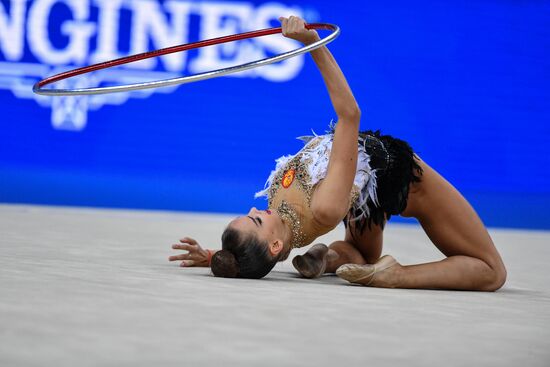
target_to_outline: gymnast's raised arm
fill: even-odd
[[[326,177],[318,184],[313,194],[310,208],[316,221],[325,226],[335,226],[344,218],[348,211],[350,194],[355,176],[357,164],[357,147],[360,112],[359,108],[343,74],[331,53],[325,46],[310,52],[323,78],[338,119],[335,129]],[[187,238],[180,240],[181,244],[174,245],[172,249],[188,251],[188,253],[169,257],[171,261],[181,261],[181,266],[209,266],[213,251],[202,249],[195,240]],[[307,29],[303,20],[297,17],[292,16],[288,18],[281,17],[283,35],[306,44],[314,43],[320,39],[316,31]],[[258,224],[251,215],[243,217],[250,226],[249,219]],[[234,263],[236,261],[234,255],[230,253]],[[251,212],[256,214],[257,210],[253,208]],[[278,260],[269,258],[269,262]],[[275,243],[283,243],[279,239]],[[273,267],[272,263],[267,271]],[[266,226],[268,222],[266,217]]]
[[[361,112],[343,73],[328,48],[322,47],[310,52],[323,78],[338,119],[335,130],[330,158],[326,176],[317,187],[312,198],[311,209],[316,220],[325,225],[335,225],[343,219],[349,210],[349,199],[356,171],[358,149],[357,151],[358,132]],[[283,34],[287,37],[295,39],[305,44],[310,44],[320,39],[315,30],[307,30],[302,19],[291,16],[289,19],[280,17],[283,27]]]

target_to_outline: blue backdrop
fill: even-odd
[[[298,14],[309,20],[340,24],[343,34],[329,46],[347,76],[363,112],[362,128],[382,131],[408,140],[424,159],[453,183],[472,202],[487,225],[550,229],[550,173],[550,49],[549,2],[537,1],[423,1],[357,2],[352,0],[303,2],[236,2],[132,0],[0,0],[0,202],[227,212],[243,212],[253,205],[263,207],[264,201],[253,200],[253,193],[261,189],[276,157],[297,151],[302,144],[293,137],[325,130],[334,114],[320,76],[308,55],[237,76],[220,78],[163,90],[91,97],[52,98],[33,95],[30,88],[38,79],[66,69],[160,47],[275,25],[278,14]],[[172,56],[77,79],[69,85],[106,85],[161,78],[207,70],[273,54],[297,45],[275,36]]]

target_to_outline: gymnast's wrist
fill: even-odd
[[[309,45],[318,41],[321,39],[317,32],[314,30],[310,30],[308,35],[306,39],[306,37],[300,41],[306,46]]]
[[[210,267],[211,265],[212,258],[213,256],[217,251],[215,250],[206,249],[207,255],[207,267]]]

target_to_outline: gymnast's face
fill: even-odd
[[[254,207],[246,215],[238,217],[231,222],[230,226],[235,229],[240,231],[254,234],[259,240],[266,242],[271,245],[273,243],[279,241],[282,243],[282,235],[281,230],[284,225],[281,219],[277,214],[272,212],[269,210],[259,210]]]

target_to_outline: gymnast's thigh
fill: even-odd
[[[430,239],[445,256],[455,256],[460,255],[473,257],[483,260],[491,267],[502,265],[502,261],[485,226],[473,208],[461,194],[445,179],[423,161],[419,161],[423,170],[422,181],[412,185],[406,210],[401,215],[410,216],[417,218]]]

